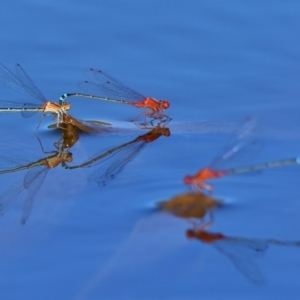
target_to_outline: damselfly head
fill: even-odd
[[[61,104],[61,108],[65,110],[70,110],[71,107],[70,103],[62,102]]]
[[[167,137],[169,137],[171,134],[170,130],[168,129],[170,128],[161,128],[161,134]]]
[[[193,179],[193,177],[188,175],[186,176],[185,176],[183,180],[184,184],[191,184]]]
[[[72,157],[72,153],[71,152],[67,152],[66,154],[65,152],[65,156],[64,160],[67,162],[72,162],[73,158]]]
[[[164,100],[159,100],[159,104],[162,109],[166,109],[170,107],[170,103],[168,101]]]
[[[195,238],[196,236],[196,231],[191,229],[188,229],[186,232],[186,237],[189,239]]]

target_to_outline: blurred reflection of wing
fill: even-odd
[[[250,281],[255,284],[262,285],[265,281],[265,280],[259,268],[252,259],[263,254],[267,250],[268,246],[268,242],[263,240],[253,240],[231,239],[229,238],[225,240],[217,241],[213,244],[219,251],[227,256],[233,263],[240,272]]]
[[[0,174],[6,174],[11,172],[15,169],[19,168],[22,170],[24,163],[28,163],[28,162],[25,158],[21,157],[12,157],[0,156]],[[3,213],[4,210],[11,200],[18,196],[19,192],[20,194],[24,188],[23,181],[19,181],[19,182],[14,183],[9,189],[0,196],[0,214],[4,214]]]
[[[29,216],[32,209],[32,205],[33,203],[34,197],[42,185],[44,181],[49,170],[49,169],[43,166],[43,167],[32,169],[28,171],[24,179],[24,187],[29,189],[28,190],[28,194],[23,208],[23,214],[21,220],[21,224],[25,224]]]
[[[145,147],[146,143],[145,141],[141,141],[133,143],[127,144],[127,146],[123,148],[117,150],[107,157],[101,160],[100,160],[98,164],[101,164],[101,167],[97,169],[94,173],[92,173],[89,179],[97,182],[98,186],[105,186],[109,180],[114,179],[135,156]]]
[[[23,215],[21,219],[21,224],[25,224],[28,218],[32,208],[33,199],[37,192],[39,190],[45,179],[49,169],[44,166],[39,166],[41,167],[36,167],[29,170],[26,174],[23,181],[20,181],[12,185],[0,198],[0,211],[2,215],[7,205],[24,190],[28,188],[28,193],[24,204]]]
[[[24,189],[23,182],[23,181],[13,184],[6,192],[4,192],[0,197],[0,214],[2,215],[4,210],[11,200],[18,196],[19,193]]]

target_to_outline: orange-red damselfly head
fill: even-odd
[[[168,101],[164,100],[159,100],[159,105],[161,109],[166,109],[170,107],[170,103]]]
[[[184,184],[191,184],[193,180],[193,176],[192,176],[186,175],[188,176],[185,176],[183,180]]]

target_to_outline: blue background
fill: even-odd
[[[264,256],[259,258],[244,256],[259,266],[267,282],[263,287],[248,282],[227,257],[213,246],[186,240],[184,233],[191,226],[189,222],[169,215],[154,212],[155,203],[188,190],[182,183],[182,178],[209,164],[246,116],[256,117],[264,149],[251,159],[236,163],[236,166],[298,156],[300,151],[299,89],[300,67],[299,17],[300,5],[295,1],[189,1],[165,1],[25,1],[3,1],[0,13],[0,36],[1,62],[11,69],[17,61],[25,68],[37,85],[49,99],[56,100],[64,93],[78,91],[77,82],[84,79],[83,70],[89,67],[105,70],[128,85],[146,95],[169,100],[171,105],[167,112],[173,119],[170,125],[171,137],[162,137],[148,145],[120,174],[105,187],[100,188],[88,179],[91,169],[65,170],[59,167],[49,171],[45,182],[36,197],[32,213],[27,224],[22,227],[19,222],[26,191],[7,207],[0,221],[1,272],[0,295],[2,299],[197,299],[254,299],[298,299],[299,291],[300,248],[271,245]],[[210,230],[234,237],[286,240],[300,240],[299,228],[299,167],[292,166],[265,171],[259,174],[227,177],[214,182],[215,197],[223,199],[227,205],[215,213],[215,226]],[[78,98],[71,101],[72,107],[71,114],[82,119],[97,119],[112,123],[120,130],[113,135],[82,136],[72,150],[75,165],[106,149],[129,141],[145,133],[127,122],[139,112],[136,108]],[[27,120],[18,115],[3,114],[0,121],[1,141],[1,155],[34,161],[47,156],[41,151],[36,135],[42,140],[45,149],[54,150],[53,143],[59,139],[59,133],[46,129],[52,119],[46,118],[37,132],[38,117]],[[16,181],[23,179],[27,171],[0,176],[1,193]],[[1,99],[27,101],[25,97],[1,86]],[[247,244],[240,251],[247,253]]]

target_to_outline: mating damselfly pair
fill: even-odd
[[[87,74],[91,80],[78,83],[80,87],[85,87],[90,92],[96,91],[104,96],[79,93],[66,93],[61,96],[58,103],[54,101],[48,101],[19,63],[15,65],[16,75],[11,71],[0,63],[0,79],[4,84],[18,92],[25,95],[39,100],[39,103],[23,103],[0,100],[0,112],[5,113],[20,112],[23,117],[29,117],[38,112],[43,113],[43,116],[48,115],[54,115],[58,128],[60,123],[63,123],[63,115],[67,113],[71,107],[70,103],[65,102],[66,98],[75,96],[96,99],[124,104],[128,104],[140,108],[147,108],[148,110],[143,112],[137,116],[135,120],[142,114],[144,115],[144,123],[148,117],[167,121],[171,120],[164,112],[170,105],[168,101],[155,99],[150,97],[146,97],[124,85],[119,81],[103,71],[92,69],[87,69]]]

